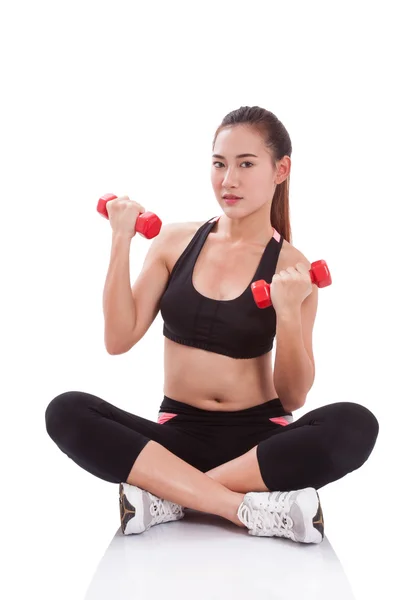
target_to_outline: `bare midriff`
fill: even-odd
[[[239,359],[180,344],[164,338],[164,395],[177,401],[185,403],[204,410],[229,411],[242,410],[265,403],[277,397],[273,382],[272,351],[258,357],[249,359]],[[217,233],[211,231],[197,259],[193,273],[192,281],[196,290],[206,297],[218,300],[231,300],[241,295],[248,285],[256,270],[268,240],[263,244],[230,244],[221,240]],[[166,257],[167,266],[170,274],[175,263],[203,222],[187,224],[187,232],[179,236],[179,240],[169,251]],[[275,272],[287,268],[293,261],[289,262],[292,246],[284,239]]]

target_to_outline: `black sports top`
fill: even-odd
[[[208,236],[219,217],[214,217],[199,228],[173,267],[167,286],[160,303],[160,311],[164,322],[163,335],[175,342],[239,359],[252,358],[265,354],[271,350],[276,332],[276,314],[272,305],[264,309],[257,308],[250,286],[252,282],[263,279],[270,284],[275,271],[279,255],[283,242],[283,237],[274,229],[273,236],[266,246],[254,276],[245,291],[237,298],[230,300],[218,300],[205,297],[194,288],[192,281],[192,275],[197,258]]]

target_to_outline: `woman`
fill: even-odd
[[[111,259],[104,290],[105,344],[110,355],[127,352],[143,337],[160,310],[164,320],[165,352],[164,396],[157,423],[129,413],[93,395],[77,391],[65,392],[52,400],[46,410],[46,429],[59,448],[85,470],[107,481],[119,483],[122,532],[126,534],[139,533],[158,523],[182,519],[185,507],[222,516],[256,536],[283,536],[302,543],[320,543],[325,533],[318,489],[361,467],[372,451],[380,429],[376,417],[364,406],[351,402],[338,402],[312,410],[294,422],[292,413],[303,406],[316,374],[311,337],[317,309],[318,288],[310,280],[308,259],[291,244],[288,197],[292,147],[288,132],[274,114],[259,107],[243,107],[226,116],[214,137],[211,180],[222,215],[204,222],[166,224],[150,246],[140,274],[131,289],[129,281],[129,253],[138,214],[146,209],[125,196],[106,204],[113,233]],[[250,283],[261,279],[271,283],[271,306],[260,310],[253,300]],[[272,346],[276,336],[276,358],[272,369]]]

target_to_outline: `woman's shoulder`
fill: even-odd
[[[282,245],[280,256],[280,269],[286,269],[291,266],[295,267],[297,263],[302,263],[310,269],[311,267],[311,263],[303,253],[297,248],[288,241],[284,239]]]
[[[209,219],[201,221],[196,221],[174,222],[168,223],[163,226],[164,240],[163,248],[165,261],[167,266],[170,273],[177,259],[183,252],[188,245],[198,229],[207,222],[209,221]]]
[[[184,239],[188,236],[192,235],[193,236],[200,227],[210,220],[204,220],[202,221],[196,221],[174,222],[168,223],[163,226],[164,236],[166,240],[169,244],[172,241],[179,241],[180,239]]]

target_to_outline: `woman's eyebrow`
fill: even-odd
[[[258,158],[258,156],[257,155],[246,153],[248,154],[240,154],[236,156],[236,158],[249,157],[247,156],[254,157]],[[221,155],[217,154],[213,154],[212,156],[216,158],[226,159],[225,158],[225,157]]]

